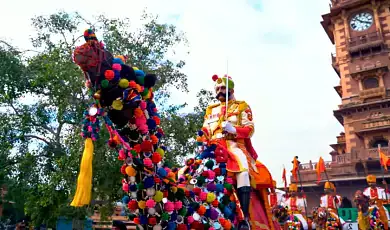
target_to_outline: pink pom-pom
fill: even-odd
[[[177,201],[173,204],[175,205],[175,210],[180,210],[182,207],[182,202],[181,201]]]
[[[143,134],[147,133],[148,131],[148,126],[144,124],[140,126],[138,126],[138,130]]]
[[[188,224],[190,224],[194,222],[194,220],[193,216],[188,216],[187,219]]]
[[[115,70],[120,71],[122,67],[121,66],[120,64],[116,63],[112,65],[112,69]]]
[[[227,177],[229,178],[226,178],[226,182],[229,184],[233,184],[233,179],[231,177]]]
[[[136,118],[135,123],[137,126],[138,127],[143,126],[141,125],[146,125],[146,118],[143,116],[141,117]]]
[[[140,104],[140,106],[141,110],[145,110],[147,106],[146,102],[145,101],[141,101]]]
[[[122,148],[119,152],[119,159],[122,160],[126,159],[126,155],[124,150]]]
[[[215,177],[215,172],[211,170],[208,170],[208,178],[209,180],[213,180]]]
[[[153,199],[149,199],[146,203],[146,205],[148,208],[152,208],[155,207],[156,203]]]
[[[167,174],[171,172],[171,169],[167,167],[164,168],[167,173]]]
[[[169,202],[165,203],[164,207],[165,211],[170,212],[172,212],[174,209],[174,204],[172,202],[168,201]]]
[[[153,164],[151,159],[149,158],[144,158],[143,162],[146,167],[151,167]]]
[[[122,187],[123,191],[128,192],[129,191],[129,187],[127,183],[126,185],[125,182]]]
[[[217,76],[216,74],[212,76],[212,80],[215,81],[218,79],[218,74]]]
[[[96,138],[96,137],[93,136],[92,139],[94,141],[98,140]]]
[[[205,192],[201,192],[199,198],[203,201],[205,201],[207,198],[207,193]]]
[[[92,132],[92,127],[90,126],[88,126],[88,132]]]
[[[210,228],[208,229],[210,230],[214,230],[216,229],[212,227]]]

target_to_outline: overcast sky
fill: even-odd
[[[225,74],[227,58],[229,63],[228,70],[236,85],[236,99],[248,101],[252,109],[256,126],[256,131],[252,141],[261,161],[268,167],[280,186],[283,163],[289,172],[292,168],[291,161],[296,154],[302,162],[315,161],[321,156],[330,161],[329,153],[331,149],[328,145],[336,142],[336,137],[343,129],[331,113],[341,101],[333,88],[340,82],[331,65],[330,53],[335,50],[320,24],[321,16],[329,11],[329,1],[325,0],[175,0],[126,0],[107,1],[103,3],[92,1],[68,0],[63,1],[43,0],[2,0],[0,11],[0,38],[5,39],[22,48],[30,47],[28,35],[33,33],[30,20],[34,15],[51,14],[58,10],[77,11],[87,18],[103,13],[110,17],[130,17],[136,26],[143,10],[146,6],[148,12],[160,15],[160,21],[174,24],[181,30],[185,32],[190,44],[190,55],[184,55],[185,52],[178,52],[178,58],[184,58],[187,64],[184,70],[188,77],[191,92],[187,95],[175,94],[175,103],[189,102],[192,107],[196,101],[195,93],[203,87],[214,89],[211,77],[214,73]]]

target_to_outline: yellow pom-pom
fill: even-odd
[[[163,198],[163,193],[160,191],[156,191],[155,195],[153,199],[155,200],[153,201],[160,202],[161,202]]]
[[[140,201],[139,200],[138,205],[140,209],[145,209],[146,206],[146,202],[144,201]]]
[[[155,151],[160,154],[162,158],[164,157],[165,153],[163,149],[159,148]]]
[[[213,193],[208,193],[207,196],[206,200],[208,203],[212,203],[216,198],[215,194]]]
[[[132,67],[134,71],[136,70],[140,70],[136,67]]]
[[[174,193],[176,193],[178,189],[176,188],[178,187],[171,187],[171,191]]]
[[[112,103],[112,108],[116,110],[121,110],[123,109],[123,105],[122,101],[118,100],[114,100]]]
[[[137,172],[136,171],[132,166],[127,166],[125,170],[126,174],[129,176],[135,176]]]
[[[122,79],[119,81],[119,85],[120,87],[126,89],[124,88],[128,88],[129,84],[129,81],[126,79]]]

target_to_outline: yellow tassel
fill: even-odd
[[[85,145],[83,154],[80,166],[80,170],[77,182],[77,186],[76,193],[73,200],[71,204],[71,206],[78,207],[89,204],[91,200],[92,184],[92,165],[94,146],[91,138],[87,138],[85,141]]]

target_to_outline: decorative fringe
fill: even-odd
[[[364,216],[364,215],[361,210],[360,212],[359,210],[358,215],[358,220],[359,230],[363,230],[370,229],[369,217],[368,216]]]
[[[89,204],[91,200],[92,182],[92,165],[94,146],[91,138],[87,138],[85,141],[85,145],[83,154],[80,166],[80,170],[77,182],[77,186],[76,193],[73,200],[71,204],[71,206],[76,207],[80,207],[84,205],[88,205]]]

